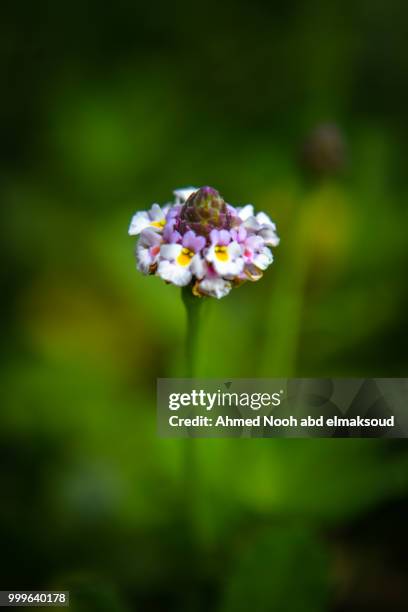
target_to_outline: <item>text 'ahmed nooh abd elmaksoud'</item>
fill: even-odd
[[[219,415],[216,419],[211,417],[201,415],[197,415],[193,417],[180,417],[176,415],[169,416],[169,424],[173,427],[222,427],[226,428],[237,427],[259,427],[264,426],[278,428],[297,428],[322,427],[335,428],[339,427],[358,428],[394,427],[394,416],[386,418],[364,418],[359,416],[351,418],[341,417],[336,416],[327,418],[322,415],[318,417],[312,417],[310,416],[299,419],[291,415],[287,417],[275,417],[272,415],[259,415],[252,417],[231,417],[227,415]]]

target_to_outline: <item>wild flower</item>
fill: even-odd
[[[155,203],[148,211],[137,212],[132,218],[129,229],[129,235],[139,235],[136,251],[137,268],[144,274],[159,276],[168,283],[181,287],[191,286],[193,296],[209,296],[219,298],[226,296],[234,286],[238,286],[247,280],[258,281],[273,260],[271,249],[279,244],[275,223],[264,212],[255,213],[252,204],[237,208],[225,202],[216,189],[207,186],[198,189],[193,187],[174,190],[175,201],[162,207]]]

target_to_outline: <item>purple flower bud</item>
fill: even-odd
[[[197,234],[208,237],[212,229],[224,229],[229,230],[231,226],[232,217],[227,205],[217,190],[206,185],[191,195],[181,209],[178,229],[182,234],[189,230],[193,230]]]
[[[302,163],[306,170],[315,176],[320,177],[334,175],[342,171],[346,164],[346,146],[343,135],[339,128],[334,124],[320,124],[311,132],[303,146],[302,157]]]

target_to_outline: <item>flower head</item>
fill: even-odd
[[[255,213],[252,205],[236,208],[226,203],[217,190],[207,186],[199,189],[191,187],[174,191],[175,202],[162,207],[154,203],[149,211],[136,213],[132,218],[129,230],[130,235],[140,235],[136,250],[137,267],[143,274],[155,274],[167,282],[182,287],[190,284],[192,293],[197,296],[205,295],[220,298],[228,294],[232,288],[247,280],[258,281],[273,260],[270,248],[280,244],[275,225],[265,213]]]

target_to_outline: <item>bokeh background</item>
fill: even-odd
[[[0,466],[1,588],[70,589],[73,611],[183,611],[392,612],[407,610],[406,514],[408,507],[408,456],[405,442],[374,440],[196,440],[193,454],[182,440],[158,440],[155,428],[155,378],[183,374],[184,314],[178,290],[135,272],[134,241],[126,235],[130,217],[137,210],[170,200],[174,187],[213,184],[234,205],[252,202],[276,221],[281,239],[273,265],[260,283],[245,285],[223,300],[207,302],[198,358],[201,376],[405,376],[407,372],[407,154],[408,58],[406,38],[407,4],[401,1],[297,0],[288,3],[241,0],[197,4],[190,2],[72,2],[4,3],[0,28],[0,64],[2,68],[0,174],[2,209],[2,303]],[[186,489],[186,456],[194,459]]]

